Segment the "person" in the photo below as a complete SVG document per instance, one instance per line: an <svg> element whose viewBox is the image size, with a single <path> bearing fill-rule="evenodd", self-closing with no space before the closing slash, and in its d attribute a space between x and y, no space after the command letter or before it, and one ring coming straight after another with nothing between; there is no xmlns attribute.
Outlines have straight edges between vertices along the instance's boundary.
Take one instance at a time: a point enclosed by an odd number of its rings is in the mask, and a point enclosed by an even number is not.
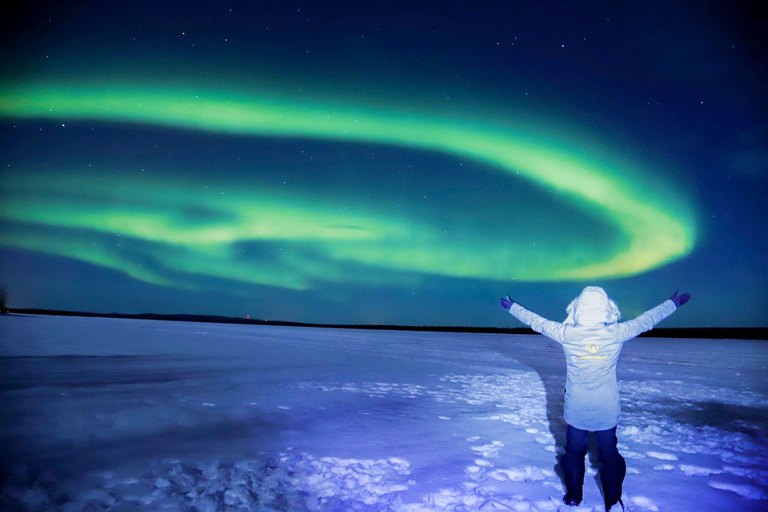
<svg viewBox="0 0 768 512"><path fill-rule="evenodd" d="M565 477L566 493L563 499L567 505L578 506L581 501L589 433L595 431L602 468L600 472L606 510L610 511L618 502L625 509L621 499L623 482L626 472L626 463L617 448L616 430L620 416L620 406L616 372L617 361L622 347L625 342L652 328L691 298L687 292L679 296L679 290L668 300L630 321L620 323L621 314L616 304L601 287L589 286L566 308L567 318L563 323L548 320L528 310L507 296L499 300L500 306L537 332L561 344L567 363L564 416L567 426L565 453L560 461Z"/></svg>

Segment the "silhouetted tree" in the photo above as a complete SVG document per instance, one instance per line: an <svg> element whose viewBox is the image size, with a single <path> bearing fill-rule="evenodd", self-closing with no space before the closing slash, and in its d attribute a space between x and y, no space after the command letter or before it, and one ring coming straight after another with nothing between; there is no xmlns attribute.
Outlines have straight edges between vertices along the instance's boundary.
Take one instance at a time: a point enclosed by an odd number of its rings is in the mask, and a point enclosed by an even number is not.
<svg viewBox="0 0 768 512"><path fill-rule="evenodd" d="M0 287L0 313L7 313L8 311L6 305L7 296L6 291L4 287Z"/></svg>

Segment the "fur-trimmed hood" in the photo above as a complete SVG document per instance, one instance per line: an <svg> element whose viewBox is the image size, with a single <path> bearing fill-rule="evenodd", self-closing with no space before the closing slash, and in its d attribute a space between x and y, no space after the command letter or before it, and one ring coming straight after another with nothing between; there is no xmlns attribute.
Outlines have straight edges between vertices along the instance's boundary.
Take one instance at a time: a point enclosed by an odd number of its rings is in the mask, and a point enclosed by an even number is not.
<svg viewBox="0 0 768 512"><path fill-rule="evenodd" d="M602 288L594 286L588 286L581 293L581 294L570 303L566 310L568 315L564 323L572 325L581 325L589 327L594 327L618 322L621 317L619 309L615 302L609 298L607 294Z"/></svg>

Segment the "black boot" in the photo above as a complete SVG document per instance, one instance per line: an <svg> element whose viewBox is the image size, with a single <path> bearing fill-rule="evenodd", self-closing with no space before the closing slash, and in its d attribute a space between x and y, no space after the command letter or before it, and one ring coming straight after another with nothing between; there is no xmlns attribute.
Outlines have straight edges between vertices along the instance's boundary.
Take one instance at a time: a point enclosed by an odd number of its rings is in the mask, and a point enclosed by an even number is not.
<svg viewBox="0 0 768 512"><path fill-rule="evenodd" d="M582 493L585 470L585 457L587 453L588 446L589 432L575 428L569 425L566 436L566 440L565 453L561 459L561 466L563 470L566 493L563 499L566 504L570 506L577 506L582 500Z"/></svg>
<svg viewBox="0 0 768 512"><path fill-rule="evenodd" d="M626 473L626 463L623 457L619 453L617 447L618 442L615 435L615 428L605 431L600 431L596 433L598 443L599 457L602 467L600 470L600 475L606 508L606 511L611 511L613 506L613 512L625 510L623 503L620 499L622 495L622 486ZM619 503L620 507L615 505Z"/></svg>
<svg viewBox="0 0 768 512"><path fill-rule="evenodd" d="M578 496L578 497L570 495L571 494L566 494L563 498L563 500L566 505L573 506L577 506L581 503L582 499L582 496Z"/></svg>

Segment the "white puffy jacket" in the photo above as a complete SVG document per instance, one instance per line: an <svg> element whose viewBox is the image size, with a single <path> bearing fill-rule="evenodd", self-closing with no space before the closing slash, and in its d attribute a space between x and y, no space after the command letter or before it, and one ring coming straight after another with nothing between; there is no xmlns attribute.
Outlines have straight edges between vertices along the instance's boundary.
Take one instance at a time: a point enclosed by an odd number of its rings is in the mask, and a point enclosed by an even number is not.
<svg viewBox="0 0 768 512"><path fill-rule="evenodd" d="M515 303L511 307L509 312L534 330L562 344L567 364L564 419L569 425L583 430L594 431L611 429L618 424L620 416L619 394L616 376L616 365L623 343L648 330L677 310L674 302L668 300L631 321L618 322L621 313L603 289L598 287L588 287L567 307L568 317L563 323L548 320Z"/></svg>

